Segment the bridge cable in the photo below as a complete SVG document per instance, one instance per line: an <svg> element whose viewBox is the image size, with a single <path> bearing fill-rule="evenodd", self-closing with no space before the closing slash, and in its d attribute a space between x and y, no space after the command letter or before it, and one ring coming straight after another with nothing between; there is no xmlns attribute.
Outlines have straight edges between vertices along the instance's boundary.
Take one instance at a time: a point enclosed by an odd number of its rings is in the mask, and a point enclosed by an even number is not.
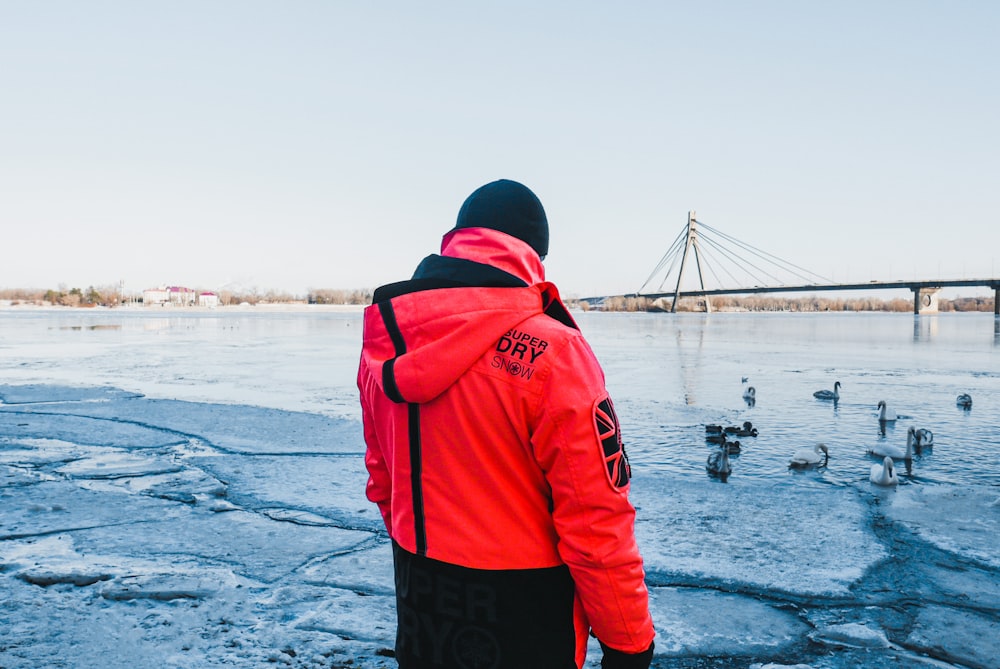
<svg viewBox="0 0 1000 669"><path fill-rule="evenodd" d="M823 276L762 250L752 246L697 220L698 225L702 228L706 228L712 232L736 244L745 249L755 253L764 259L773 258L772 263L781 266L786 270L804 280L808 280L808 278L791 270L786 267L791 267L801 271L813 277L812 282L816 279L820 279L826 283L833 284L835 282Z"/></svg>
<svg viewBox="0 0 1000 669"><path fill-rule="evenodd" d="M791 273L804 281L808 280L807 278L770 259L767 255L774 258L778 258L770 254L762 255L759 253L754 253L755 249L721 233L713 229L712 232L719 234L726 239L731 241L746 250L750 250L753 256L768 263L778 269ZM780 285L786 285L779 277L775 276L766 270L754 264L743 255L729 248L731 253L737 257L739 261L747 264L762 272ZM762 285L768 284L744 268L745 271ZM715 241L710 237L706 236L705 239L710 242Z"/></svg>
<svg viewBox="0 0 1000 669"><path fill-rule="evenodd" d="M814 277L823 279L824 277L760 249L756 248L706 224L700 224L705 228L718 235L722 238L735 244L739 247L752 253L774 265L797 276L798 278L807 279L808 277L793 271L791 268L798 269Z"/></svg>
<svg viewBox="0 0 1000 669"><path fill-rule="evenodd" d="M715 263L711 264L705 262L701 264L710 272L720 287L723 283L715 271L714 267ZM739 281L727 268L724 263L719 263L722 269L736 285ZM699 244L699 253L703 256L705 260L712 259L714 262L714 258L709 254L707 249ZM711 245L711 241L707 242Z"/></svg>
<svg viewBox="0 0 1000 669"><path fill-rule="evenodd" d="M767 283L747 268L747 265L753 267L752 263L740 258L733 258L731 251L715 244L713 240L706 239L706 243L710 248L714 248L727 258L732 264L737 266L750 281L741 282L739 279L733 278L734 285L738 287L742 283L746 283L753 282L758 285ZM727 273L732 277L732 273Z"/></svg>
<svg viewBox="0 0 1000 669"><path fill-rule="evenodd" d="M686 234L682 231L674 241L670 248L657 266L643 285L643 289L663 267L669 260L671 263L671 268L668 272L668 275L676 263L680 250L683 246Z"/></svg>
<svg viewBox="0 0 1000 669"><path fill-rule="evenodd" d="M782 284L781 278L775 276L766 270L758 266L749 260L737 254L730 249L725 248L720 245L714 240L708 237L702 237L708 244L719 249L726 257L738 265L742 263L750 266L762 273L769 278L775 281L780 285ZM756 280L758 285L766 285L767 282L762 280L747 269L741 266L741 268L747 275Z"/></svg>
<svg viewBox="0 0 1000 669"><path fill-rule="evenodd" d="M636 293L641 293L648 283L660 272L663 267L670 259L671 255L675 255L683 243L682 240L686 242L686 227L676 238L642 286ZM667 273L669 275L672 270L673 266Z"/></svg>
<svg viewBox="0 0 1000 669"><path fill-rule="evenodd" d="M723 283L716 272L713 265L705 263L709 270L715 278L718 285L723 285ZM726 267L724 264L721 264L722 269L736 284L738 281ZM708 250L703 248L703 255L708 259L714 257L706 251Z"/></svg>
<svg viewBox="0 0 1000 669"><path fill-rule="evenodd" d="M663 280L658 288L658 291L662 292L664 285L669 277L673 272L674 268L682 258L682 253L675 253L673 260L668 270L665 274Z"/></svg>

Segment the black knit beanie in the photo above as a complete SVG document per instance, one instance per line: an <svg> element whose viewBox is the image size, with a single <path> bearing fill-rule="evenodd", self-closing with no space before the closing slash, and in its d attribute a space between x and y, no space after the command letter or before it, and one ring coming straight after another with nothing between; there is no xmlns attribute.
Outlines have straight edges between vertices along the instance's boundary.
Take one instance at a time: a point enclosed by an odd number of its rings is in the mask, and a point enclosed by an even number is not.
<svg viewBox="0 0 1000 669"><path fill-rule="evenodd" d="M464 202L458 214L455 229L478 227L493 229L510 235L528 243L542 259L548 254L549 234L547 219L541 203L537 196L525 186L515 181L502 179L487 184L474 191Z"/></svg>

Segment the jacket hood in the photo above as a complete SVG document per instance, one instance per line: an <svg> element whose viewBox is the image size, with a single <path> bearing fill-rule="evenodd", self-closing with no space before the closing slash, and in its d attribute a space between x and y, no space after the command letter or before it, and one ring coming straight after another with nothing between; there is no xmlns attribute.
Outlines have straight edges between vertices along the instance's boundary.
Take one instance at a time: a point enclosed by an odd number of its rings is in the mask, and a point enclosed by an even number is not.
<svg viewBox="0 0 1000 669"><path fill-rule="evenodd" d="M487 228L464 228L452 230L443 237L441 247L441 256L465 259L492 266L519 278L529 286L545 280L544 266L539 256L529 244L509 234Z"/></svg>
<svg viewBox="0 0 1000 669"><path fill-rule="evenodd" d="M522 288L448 288L409 294L370 306L365 311L363 356L380 386L389 398L397 402L427 403L440 395L474 364L507 331L531 316L542 313L542 286ZM428 293L433 293L433 300L428 300Z"/></svg>
<svg viewBox="0 0 1000 669"><path fill-rule="evenodd" d="M471 228L454 230L445 235L442 245L442 262L427 262L437 257L432 256L420 264L422 268L446 265L448 257L488 265L519 279L520 287L466 285L425 290L421 288L427 277L412 280L414 292L395 290L396 296L373 304L365 310L362 359L388 397L397 402L427 403L445 391L509 330L528 318L543 313L553 304L575 326L562 304L554 285L542 282L544 271L536 252L525 242L493 229ZM451 277L444 285L455 286Z"/></svg>

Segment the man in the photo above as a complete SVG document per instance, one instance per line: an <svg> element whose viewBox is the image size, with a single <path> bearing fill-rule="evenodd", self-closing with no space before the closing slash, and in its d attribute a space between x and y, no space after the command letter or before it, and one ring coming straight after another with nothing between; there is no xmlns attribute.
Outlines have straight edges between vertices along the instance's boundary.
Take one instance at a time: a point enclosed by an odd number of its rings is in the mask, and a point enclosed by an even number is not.
<svg viewBox="0 0 1000 669"><path fill-rule="evenodd" d="M478 188L462 205L455 227L444 236L440 254L425 257L410 280L379 287L364 315L364 340L358 378L367 447L368 498L378 505L393 543L397 604L396 658L401 669L570 669L583 667L590 631L601 641L605 669L645 669L651 662L654 634L641 558L633 535L634 510L627 498L630 470L600 366L552 284L545 282L542 260L548 252L548 223L541 203L532 191L515 181L499 180Z"/></svg>

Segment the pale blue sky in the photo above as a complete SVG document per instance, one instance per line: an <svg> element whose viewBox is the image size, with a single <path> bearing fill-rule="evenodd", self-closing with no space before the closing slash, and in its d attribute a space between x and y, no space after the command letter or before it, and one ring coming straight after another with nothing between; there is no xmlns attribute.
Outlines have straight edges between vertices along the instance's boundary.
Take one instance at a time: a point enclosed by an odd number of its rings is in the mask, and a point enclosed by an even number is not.
<svg viewBox="0 0 1000 669"><path fill-rule="evenodd" d="M496 177L520 180L534 190L546 207L553 232L547 274L569 296L637 291L684 225L689 210L718 230L836 281L997 276L1000 272L1000 2L975 2L420 2L185 0L167 2L0 0L0 287L83 287L124 282L132 291L164 283L211 289L230 286L288 290L370 287L407 277L421 257L435 251L467 194Z"/></svg>

